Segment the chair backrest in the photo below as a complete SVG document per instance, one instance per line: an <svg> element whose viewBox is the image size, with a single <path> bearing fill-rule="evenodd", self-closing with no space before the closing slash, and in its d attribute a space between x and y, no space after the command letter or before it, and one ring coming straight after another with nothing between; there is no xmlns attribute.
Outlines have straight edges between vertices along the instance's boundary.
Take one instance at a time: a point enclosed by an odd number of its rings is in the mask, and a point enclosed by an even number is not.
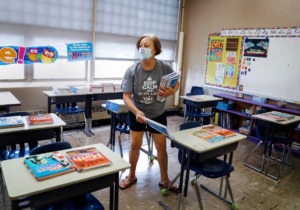
<svg viewBox="0 0 300 210"><path fill-rule="evenodd" d="M198 95L203 95L204 94L204 90L203 87L196 86L192 86L191 91L191 93L196 93Z"/></svg>
<svg viewBox="0 0 300 210"><path fill-rule="evenodd" d="M11 112L9 113L1 114L0 117L5 117L20 116L28 116L31 114L28 112Z"/></svg>
<svg viewBox="0 0 300 210"><path fill-rule="evenodd" d="M181 130L183 130L197 127L201 126L201 123L197 122L187 122L182 124L179 126L180 131Z"/></svg>
<svg viewBox="0 0 300 210"><path fill-rule="evenodd" d="M44 153L56 151L67 149L68 149L72 148L71 144L68 142L56 142L52 143L38 147L35 148L30 151L30 155L34 155Z"/></svg>

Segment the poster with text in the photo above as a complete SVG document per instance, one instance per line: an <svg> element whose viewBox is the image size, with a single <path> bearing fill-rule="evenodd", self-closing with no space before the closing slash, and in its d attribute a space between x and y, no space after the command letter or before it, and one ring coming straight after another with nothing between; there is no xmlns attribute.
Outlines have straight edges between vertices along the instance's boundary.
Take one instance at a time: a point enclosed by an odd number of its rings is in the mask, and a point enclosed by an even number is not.
<svg viewBox="0 0 300 210"><path fill-rule="evenodd" d="M92 58L92 43L88 42L84 42L80 43L75 43L67 44L67 47L68 61L74 61L91 60Z"/></svg>
<svg viewBox="0 0 300 210"><path fill-rule="evenodd" d="M269 40L269 38L263 38L265 39L259 38L245 38L244 45L243 56L254 57L261 57L266 58L268 54Z"/></svg>
<svg viewBox="0 0 300 210"><path fill-rule="evenodd" d="M227 53L227 60L226 71L225 75L228 77L233 78L234 76L235 67L236 63L236 52L230 52L232 51L228 52Z"/></svg>
<svg viewBox="0 0 300 210"><path fill-rule="evenodd" d="M209 57L209 61L212 62L222 62L222 57L224 42L223 40L213 39L212 38L210 44Z"/></svg>
<svg viewBox="0 0 300 210"><path fill-rule="evenodd" d="M224 81L224 77L225 65L224 63L217 63L216 66L215 81L217 83L221 83L221 85Z"/></svg>

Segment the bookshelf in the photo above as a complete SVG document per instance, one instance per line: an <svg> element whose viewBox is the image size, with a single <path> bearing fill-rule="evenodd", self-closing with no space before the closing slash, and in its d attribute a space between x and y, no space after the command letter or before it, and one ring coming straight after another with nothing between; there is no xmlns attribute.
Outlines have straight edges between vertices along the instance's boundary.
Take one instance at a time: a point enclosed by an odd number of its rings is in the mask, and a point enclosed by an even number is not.
<svg viewBox="0 0 300 210"><path fill-rule="evenodd" d="M300 116L300 109L287 107L279 107L275 104L267 103L261 103L245 98L238 98L234 95L222 94L214 94L215 97L223 98L223 102L233 101L235 105L233 109L220 109L216 108L216 112L218 112L220 116L227 116L231 122L234 118L236 124L232 126L224 126L238 132L238 128L241 127L244 120L250 120L250 130L247 136L247 140L257 143L259 142L259 139L255 137L254 127L255 119L251 117L251 115L241 111L253 108L253 113L255 113L258 108L263 108L269 111L278 111L295 115ZM295 129L294 135L298 144L300 141L300 129L299 127ZM292 151L295 155L300 156L300 148L292 148Z"/></svg>

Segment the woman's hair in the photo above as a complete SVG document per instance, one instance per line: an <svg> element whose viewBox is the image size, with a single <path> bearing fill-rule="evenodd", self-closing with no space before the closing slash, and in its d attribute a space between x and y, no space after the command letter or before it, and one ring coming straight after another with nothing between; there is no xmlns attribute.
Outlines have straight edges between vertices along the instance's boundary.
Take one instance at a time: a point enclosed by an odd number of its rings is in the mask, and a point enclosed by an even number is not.
<svg viewBox="0 0 300 210"><path fill-rule="evenodd" d="M140 45L140 43L143 38L147 37L153 42L154 48L156 52L155 55L159 55L162 51L161 48L161 44L159 38L154 34L145 34L141 36L138 40L136 44L136 47L139 51Z"/></svg>

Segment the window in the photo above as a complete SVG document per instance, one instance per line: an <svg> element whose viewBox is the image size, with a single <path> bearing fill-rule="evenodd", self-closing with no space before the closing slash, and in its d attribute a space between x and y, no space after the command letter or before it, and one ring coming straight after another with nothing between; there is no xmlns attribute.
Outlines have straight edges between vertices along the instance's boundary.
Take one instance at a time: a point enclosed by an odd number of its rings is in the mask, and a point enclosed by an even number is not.
<svg viewBox="0 0 300 210"><path fill-rule="evenodd" d="M117 79L123 78L124 75L126 70L128 69L128 67L135 63L133 62L135 61L127 61L109 60L96 60L95 65L95 78L108 78L106 79L119 78Z"/></svg>
<svg viewBox="0 0 300 210"><path fill-rule="evenodd" d="M0 0L1 7L0 10L0 46L23 46L27 47L44 46L51 46L57 49L59 57L54 64L41 64L25 65L13 64L0 66L0 80L24 80L28 81L37 80L60 80L64 79L71 80L89 80L90 78L101 79L118 79L122 78L126 69L136 61L139 57L135 44L139 36L145 33L154 33L161 39L163 52L156 58L173 62L175 55L175 49L177 41L177 35L179 8L179 0L88 0L84 1L80 0L53 0L49 1L45 0L14 0L8 1L4 0ZM95 60L95 69L91 69L90 61L84 61L68 62L66 58L67 54L66 43L87 42L92 42L93 31L96 32L96 40L93 44ZM96 13L95 24L93 21L94 7L94 2L96 6Z"/></svg>
<svg viewBox="0 0 300 210"><path fill-rule="evenodd" d="M57 59L54 63L50 64L34 64L34 79L66 79L64 78L73 79L86 79L86 70L85 72L86 61L68 62L67 59Z"/></svg>

